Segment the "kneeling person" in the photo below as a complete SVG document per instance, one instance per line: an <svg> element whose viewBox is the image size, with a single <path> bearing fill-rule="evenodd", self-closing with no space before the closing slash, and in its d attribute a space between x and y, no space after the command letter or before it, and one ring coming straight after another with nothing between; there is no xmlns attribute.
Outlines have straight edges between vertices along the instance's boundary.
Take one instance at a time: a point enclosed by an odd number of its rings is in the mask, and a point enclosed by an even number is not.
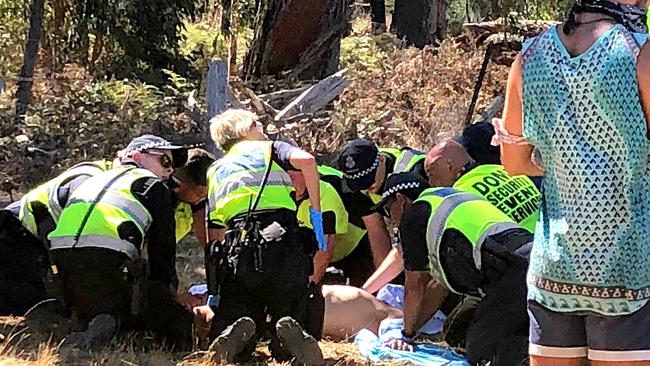
<svg viewBox="0 0 650 366"><path fill-rule="evenodd" d="M245 110L231 109L213 118L210 125L212 137L227 154L208 169L208 238L211 244L206 267L210 307L196 310L201 313L214 312L211 335L216 338L211 347L219 361L232 362L236 356L250 355L260 337L269 337L273 340L269 346L274 357L282 359L296 357L299 363L318 364L323 362L323 356L315 339L302 331L305 327L308 331L307 316L310 295L309 278L313 270L312 257L317 248L311 243L302 243L297 239L298 223L293 185L287 171L298 170L302 173L310 200L309 217L321 251L325 251L327 246L322 224L319 177L314 156L287 143L268 140L256 115ZM319 337L320 329L309 333Z"/></svg>
<svg viewBox="0 0 650 366"><path fill-rule="evenodd" d="M51 255L60 275L63 296L78 320L89 326L86 331L70 335L66 342L84 348L94 347L110 339L118 327L151 330L171 345L188 350L192 345L192 314L176 301L178 280L175 268L175 232L174 213L170 191L163 181L169 179L174 169L170 150L179 148L157 136L145 135L132 140L126 149L122 167L89 178L72 194L61 214L57 228L49 236L51 243Z"/></svg>
<svg viewBox="0 0 650 366"><path fill-rule="evenodd" d="M482 298L466 337L466 350L469 361L473 364L490 360L493 366L514 365L527 358L528 319L526 309L526 275L529 254L532 243L532 234L521 228L511 219L480 196L461 192L452 188L440 188L422 189L427 185L420 177L411 173L402 173L389 176L385 193L380 205L395 223L399 223L406 274L406 289L404 315L405 321L401 339L391 340L390 345L395 348L408 349L422 319L429 319L439 308L446 297L452 293L468 296L474 296Z"/></svg>

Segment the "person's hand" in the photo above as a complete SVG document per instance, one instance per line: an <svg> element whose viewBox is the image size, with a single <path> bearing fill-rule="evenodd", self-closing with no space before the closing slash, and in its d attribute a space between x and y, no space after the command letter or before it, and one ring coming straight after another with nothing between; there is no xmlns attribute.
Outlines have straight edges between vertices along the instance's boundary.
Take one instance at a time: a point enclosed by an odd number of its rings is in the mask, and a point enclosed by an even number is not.
<svg viewBox="0 0 650 366"><path fill-rule="evenodd" d="M323 221L322 212L311 208L309 209L310 215L310 219L316 239L318 243L319 250L323 252L327 251L327 243L324 232L323 225Z"/></svg>
<svg viewBox="0 0 650 366"><path fill-rule="evenodd" d="M193 308L201 306L205 304L205 303L199 296L195 296L189 293L181 293L176 296L176 301L185 307L188 311L192 312Z"/></svg>
<svg viewBox="0 0 650 366"><path fill-rule="evenodd" d="M204 318L206 323L210 323L214 317L215 315L214 311L212 309L209 305L202 305L200 306L194 307L192 311L196 315L203 318L203 320Z"/></svg>
<svg viewBox="0 0 650 366"><path fill-rule="evenodd" d="M407 340L403 339L394 339L386 343L384 343L384 345L392 349L402 351L407 351L412 352L413 350L413 345L408 342Z"/></svg>

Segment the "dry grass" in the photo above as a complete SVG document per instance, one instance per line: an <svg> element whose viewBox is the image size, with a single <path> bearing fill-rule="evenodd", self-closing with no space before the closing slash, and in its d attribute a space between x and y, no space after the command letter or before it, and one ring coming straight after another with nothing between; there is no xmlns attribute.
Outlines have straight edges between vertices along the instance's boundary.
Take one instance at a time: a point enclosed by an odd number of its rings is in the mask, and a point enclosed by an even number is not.
<svg viewBox="0 0 650 366"><path fill-rule="evenodd" d="M115 340L107 347L98 352L88 353L58 346L61 337L55 335L51 336L37 329L40 324L36 324L30 327L22 317L0 317L0 366L47 366L51 365L126 366L142 365L161 366L169 365L198 366L212 365L209 352L181 353L169 353L156 346L142 347L143 334L133 334L128 337ZM193 284L202 283L204 278L203 255L195 240L191 238L179 244L177 259L177 267L182 288L186 288ZM329 365L368 365L352 343L324 341L320 343ZM267 364L272 365L289 365L289 363L279 363L272 360L266 347L260 345L253 361L249 365Z"/></svg>

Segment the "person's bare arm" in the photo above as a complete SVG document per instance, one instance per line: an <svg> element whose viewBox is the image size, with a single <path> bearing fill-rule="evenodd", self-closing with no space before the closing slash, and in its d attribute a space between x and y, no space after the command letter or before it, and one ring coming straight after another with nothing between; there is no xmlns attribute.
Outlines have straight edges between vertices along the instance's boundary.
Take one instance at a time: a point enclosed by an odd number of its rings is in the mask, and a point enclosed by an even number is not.
<svg viewBox="0 0 650 366"><path fill-rule="evenodd" d="M438 310L449 293L449 292L436 281L431 276L428 272L418 272L406 271L404 303L404 334L410 335L414 335L418 329L424 325Z"/></svg>
<svg viewBox="0 0 650 366"><path fill-rule="evenodd" d="M327 246L326 252L318 251L314 257L314 273L309 277L310 282L316 283L320 283L333 256L335 249L336 239L336 235L332 234L326 234Z"/></svg>
<svg viewBox="0 0 650 366"><path fill-rule="evenodd" d="M321 211L320 198L320 177L317 168L317 164L314 156L305 151L300 149L296 149L291 153L290 162L293 167L300 170L304 178L306 188L310 199L311 206L314 210Z"/></svg>
<svg viewBox="0 0 650 366"><path fill-rule="evenodd" d="M404 263L402 255L400 251L401 247L399 246L392 249L374 273L367 279L362 288L370 293L375 293L399 275L404 269Z"/></svg>
<svg viewBox="0 0 650 366"><path fill-rule="evenodd" d="M523 136L523 115L522 84L522 64L521 57L518 56L512 66L510 72L507 85L506 96L503 115L504 128L512 135ZM501 143L501 160L506 170L513 175L543 176L544 172L537 167L533 162L531 157L534 147L528 144L524 145L510 144Z"/></svg>
<svg viewBox="0 0 650 366"><path fill-rule="evenodd" d="M643 47L637 59L637 79L642 108L645 116L647 129L647 136L650 137L650 44L646 43Z"/></svg>
<svg viewBox="0 0 650 366"><path fill-rule="evenodd" d="M373 258L374 268L378 268L391 250L391 240L383 218L380 214L374 212L373 214L365 216L362 219L366 228Z"/></svg>
<svg viewBox="0 0 650 366"><path fill-rule="evenodd" d="M207 237L205 221L205 207L192 214L193 218L192 228L201 246L204 247L207 245Z"/></svg>

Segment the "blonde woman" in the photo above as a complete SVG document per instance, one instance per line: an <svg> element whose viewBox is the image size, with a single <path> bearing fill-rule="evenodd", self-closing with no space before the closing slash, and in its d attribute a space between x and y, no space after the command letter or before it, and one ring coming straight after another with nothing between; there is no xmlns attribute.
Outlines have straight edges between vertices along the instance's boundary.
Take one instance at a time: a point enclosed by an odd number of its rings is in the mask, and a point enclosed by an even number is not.
<svg viewBox="0 0 650 366"><path fill-rule="evenodd" d="M212 336L218 336L210 348L215 351L216 361L232 362L237 355L249 356L258 338L254 335L272 334L271 351L275 357L284 360L294 357L300 363L313 365L323 363L323 357L316 340L302 329L314 335L320 335L322 324L307 324L306 311L311 292L308 279L312 272L312 257L317 250L297 241L296 232L298 228L293 184L287 170L298 170L302 172L311 202L310 217L321 251L326 249L320 204L319 177L314 156L285 142L269 141L257 116L245 110L231 109L213 118L211 122L211 135L216 144L226 152L225 156L210 167L207 174L208 192L207 220L210 249L208 253L208 266L209 306L196 310L212 320ZM269 316L273 322L267 322Z"/></svg>

